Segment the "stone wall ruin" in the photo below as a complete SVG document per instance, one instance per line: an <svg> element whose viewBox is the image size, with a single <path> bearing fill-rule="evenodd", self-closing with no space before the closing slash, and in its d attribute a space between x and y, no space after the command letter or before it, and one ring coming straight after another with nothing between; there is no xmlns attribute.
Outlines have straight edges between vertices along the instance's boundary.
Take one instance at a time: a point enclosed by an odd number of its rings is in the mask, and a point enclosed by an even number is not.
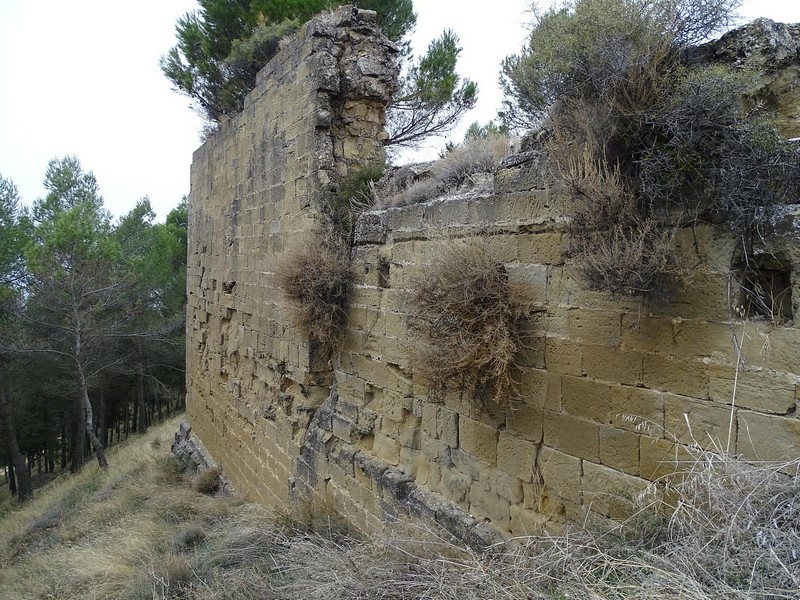
<svg viewBox="0 0 800 600"><path fill-rule="evenodd" d="M423 204L361 214L352 257L358 275L345 338L334 351L311 343L293 325L290 305L279 290L275 274L294 247L317 243L325 195L355 167L381 159L384 112L395 86L394 46L378 34L372 13L345 8L309 22L264 69L243 110L195 153L189 209L189 266L187 332L187 414L193 430L239 492L249 499L286 511L309 498L325 498L363 530L371 533L400 518L428 519L475 543L555 529L587 512L620 519L630 511L632 497L675 468L675 459L691 458L686 446L717 444L751 460L800 457L800 420L798 416L800 333L790 318L779 322L731 319L730 283L737 242L722 228L702 224L681 234L678 244L702 263L691 284L665 306L615 298L581 288L564 256L563 206L546 165L535 151L508 158L485 193L448 196ZM511 280L527 289L532 303L529 346L522 361L523 395L506 407L481 407L457 393L431 403L415 377L410 357L404 291L415 273L423 273L442 241L477 235L502 262ZM794 314L800 309L799 215L787 208L778 227L786 239L763 252L784 258ZM737 374L734 330L746 361Z"/></svg>

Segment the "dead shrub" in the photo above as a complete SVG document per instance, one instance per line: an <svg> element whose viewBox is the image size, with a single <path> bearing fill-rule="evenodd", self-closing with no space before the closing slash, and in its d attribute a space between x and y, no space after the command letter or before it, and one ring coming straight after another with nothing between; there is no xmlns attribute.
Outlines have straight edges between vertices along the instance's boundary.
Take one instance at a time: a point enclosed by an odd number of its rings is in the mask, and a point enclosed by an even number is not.
<svg viewBox="0 0 800 600"><path fill-rule="evenodd" d="M433 169L435 176L442 184L445 189L451 189L463 184L474 174L493 172L509 153L509 138L505 135L491 135L486 137L470 138L447 154L433 165Z"/></svg>
<svg viewBox="0 0 800 600"><path fill-rule="evenodd" d="M279 284L285 295L294 305L293 318L297 327L312 340L324 344L334 344L344 332L347 316L348 305L354 283L355 276L350 264L348 247L344 241L327 235L318 246L309 246L292 251L279 270Z"/></svg>
<svg viewBox="0 0 800 600"><path fill-rule="evenodd" d="M192 488L197 491L203 494L213 494L218 491L220 484L220 478L221 470L218 468L211 468L200 471L192 480Z"/></svg>
<svg viewBox="0 0 800 600"><path fill-rule="evenodd" d="M519 325L526 312L524 304L511 288L505 267L479 239L448 242L430 266L413 281L408 302L410 315L409 326L415 339L414 362L416 375L424 382L432 399L441 399L447 391L463 390L476 399L491 399L500 404L505 404L516 388L512 373L516 358L523 345Z"/></svg>
<svg viewBox="0 0 800 600"><path fill-rule="evenodd" d="M757 71L696 62L692 46L730 22L737 0L654 0L648 3L625 0L571 0L536 15L529 43L520 54L506 58L504 69L509 121L546 123L550 133L545 152L569 182L574 206L572 233L588 235L573 246L572 253L585 280L593 289L644 294L662 290L665 282L688 273L677 268L670 255L674 228L691 226L698 221L725 224L739 239L758 239L770 233L770 212L777 205L794 202L800 192L800 163L796 146L780 137L773 119L747 94L756 87ZM573 173L577 163L582 173Z"/></svg>
<svg viewBox="0 0 800 600"><path fill-rule="evenodd" d="M573 159L565 178L572 202L571 219L566 227L569 238L568 254L573 257L579 276L590 289L621 293L639 294L665 291L669 276L678 274L674 239L675 227L670 227L664 220L645 213L638 207L635 199L623 183L619 167L610 169L604 159L596 160L588 149L580 159Z"/></svg>

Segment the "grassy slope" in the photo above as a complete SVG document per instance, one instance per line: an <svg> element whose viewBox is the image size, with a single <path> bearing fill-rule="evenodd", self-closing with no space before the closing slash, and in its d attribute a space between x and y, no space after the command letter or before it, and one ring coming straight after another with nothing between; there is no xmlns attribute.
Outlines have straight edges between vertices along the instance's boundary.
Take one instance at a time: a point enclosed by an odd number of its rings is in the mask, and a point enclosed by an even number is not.
<svg viewBox="0 0 800 600"><path fill-rule="evenodd" d="M34 501L20 509L0 495L0 599L52 598L201 599L413 598L448 599L619 599L800 598L800 507L797 462L781 467L786 476L771 466L751 466L700 452L687 481L672 488L670 497L681 499L681 508L670 521L647 509L620 529L605 532L575 531L562 538L521 540L520 546L481 554L454 545L425 530L406 531L369 542L353 537L326 512L309 513L303 522L269 514L264 508L229 499L200 494L168 455L171 437L180 422L175 419L109 452L110 468L104 473L93 464L75 476L65 476L38 490Z"/></svg>

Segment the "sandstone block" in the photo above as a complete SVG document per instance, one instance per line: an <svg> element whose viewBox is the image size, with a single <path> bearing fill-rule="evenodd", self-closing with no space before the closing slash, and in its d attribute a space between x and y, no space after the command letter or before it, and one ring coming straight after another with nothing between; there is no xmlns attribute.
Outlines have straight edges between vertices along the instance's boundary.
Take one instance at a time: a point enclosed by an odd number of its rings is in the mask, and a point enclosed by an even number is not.
<svg viewBox="0 0 800 600"><path fill-rule="evenodd" d="M677 355L687 359L691 357L711 357L716 363L735 365L736 359L736 351L733 339L733 331L730 325L725 323L711 323L694 320L682 320L674 322L674 350Z"/></svg>
<svg viewBox="0 0 800 600"><path fill-rule="evenodd" d="M622 313L617 311L576 309L568 310L568 326L570 339L596 345L618 347L621 341L621 327Z"/></svg>
<svg viewBox="0 0 800 600"><path fill-rule="evenodd" d="M621 383L627 385L640 385L642 381L644 355L639 352L607 347L587 343L582 346L582 371L592 378L612 382Z"/></svg>
<svg viewBox="0 0 800 600"><path fill-rule="evenodd" d="M504 431L500 431L497 447L497 468L515 477L524 482L533 482L536 471L536 462L539 450L539 446L527 440L516 437Z"/></svg>
<svg viewBox="0 0 800 600"><path fill-rule="evenodd" d="M563 236L559 231L552 233L541 233L516 235L519 261L533 265L563 265L565 248ZM540 282L542 286L546 285L546 269L541 269L541 276L544 280Z"/></svg>
<svg viewBox="0 0 800 600"><path fill-rule="evenodd" d="M615 387L611 396L611 406L610 415L612 424L616 427L639 433L643 433L655 437L662 437L664 430L664 396L662 392L642 388L626 386Z"/></svg>
<svg viewBox="0 0 800 600"><path fill-rule="evenodd" d="M546 370L526 367L520 367L513 375L514 379L519 382L520 392L523 403L542 408L546 407L548 403L549 391L551 376ZM558 379L554 377L552 379Z"/></svg>
<svg viewBox="0 0 800 600"><path fill-rule="evenodd" d="M532 264L511 264L506 266L508 277L508 283L512 290L527 302L535 304L545 304L546 300L547 268L542 265Z"/></svg>
<svg viewBox="0 0 800 600"><path fill-rule="evenodd" d="M800 356L800 329L788 327L780 327L772 330L768 335L762 336L763 340L762 345L763 365L772 370L785 373L796 373L798 369L798 356ZM756 340L757 343L762 340Z"/></svg>
<svg viewBox="0 0 800 600"><path fill-rule="evenodd" d="M605 466L586 461L583 464L583 496L584 504L588 506L591 511L596 512L616 520L622 520L633 514L636 502L636 496L643 493L648 488L648 482L642 479L625 474Z"/></svg>
<svg viewBox="0 0 800 600"><path fill-rule="evenodd" d="M551 448L542 448L538 463L543 483L552 493L548 492L550 508L557 504L556 497L561 501L567 501L580 506L582 495L581 479L582 475L582 461L578 458Z"/></svg>
<svg viewBox="0 0 800 600"><path fill-rule="evenodd" d="M612 427L600 427L600 462L604 465L631 475L639 475L639 435L625 430Z"/></svg>
<svg viewBox="0 0 800 600"><path fill-rule="evenodd" d="M758 370L740 369L737 380L733 379L736 375L734 367L719 367L710 369L709 398L716 402L727 404L735 403L736 406L774 414L787 414L794 410L795 404L795 389L794 376L765 370Z"/></svg>
<svg viewBox="0 0 800 600"><path fill-rule="evenodd" d="M794 460L800 457L800 419L794 416L782 416L766 415L750 411L740 410L737 415L739 436L736 450L749 460L768 461Z"/></svg>
<svg viewBox="0 0 800 600"><path fill-rule="evenodd" d="M671 318L666 317L648 315L637 313L627 313L622 316L622 346L626 349L647 352L656 352L660 354L670 354L674 353L675 340Z"/></svg>
<svg viewBox="0 0 800 600"><path fill-rule="evenodd" d="M429 463L422 451L402 447L400 451L400 458L399 467L406 473L415 478L416 482L421 485L427 485L429 473L430 472Z"/></svg>
<svg viewBox="0 0 800 600"><path fill-rule="evenodd" d="M684 361L652 354L644 355L642 383L649 388L697 398L708 398L708 366L699 361Z"/></svg>
<svg viewBox="0 0 800 600"><path fill-rule="evenodd" d="M438 437L437 432L437 418L439 410L439 407L429 402L425 402L422 408L422 413L421 428L424 433L435 438Z"/></svg>
<svg viewBox="0 0 800 600"><path fill-rule="evenodd" d="M573 306L576 304L579 291L579 284L570 276L570 272L567 267L551 265L548 269L547 294L547 303L551 306Z"/></svg>
<svg viewBox="0 0 800 600"><path fill-rule="evenodd" d="M547 338L542 335L531 335L524 338L524 346L517 359L518 365L522 367L527 367L541 369L545 369L545 358L546 342Z"/></svg>
<svg viewBox="0 0 800 600"><path fill-rule="evenodd" d="M691 283L674 293L672 301L652 308L654 314L713 322L723 322L728 319L729 308L728 303L728 290L727 271L719 273L707 272L694 274Z"/></svg>
<svg viewBox="0 0 800 600"><path fill-rule="evenodd" d="M396 440L381 433L376 433L374 437L372 452L380 459L391 465L398 465L400 458L400 445Z"/></svg>
<svg viewBox="0 0 800 600"><path fill-rule="evenodd" d="M452 448L459 448L459 414L451 410L443 407L439 409L437 424L437 431L438 437L443 443Z"/></svg>
<svg viewBox="0 0 800 600"><path fill-rule="evenodd" d="M575 377L564 375L561 379L561 386L562 404L564 412L571 415L596 421L600 423L610 423L611 399L616 388L604 383L583 377Z"/></svg>
<svg viewBox="0 0 800 600"><path fill-rule="evenodd" d="M509 406L506 421L506 430L509 434L527 441L537 444L541 443L543 438L544 419L545 411L539 407L531 405L526 402L514 402Z"/></svg>
<svg viewBox="0 0 800 600"><path fill-rule="evenodd" d="M665 418L665 428L669 435L686 444L694 444L703 448L714 447L724 449L729 447L729 435L732 449L734 447L737 434L735 412L732 419L731 408L717 404L707 400L699 400L671 394L664 394Z"/></svg>
<svg viewBox="0 0 800 600"><path fill-rule="evenodd" d="M581 345L570 341L561 340L554 338L547 338L545 350L545 366L549 372L568 375L581 376L583 373L581 364L582 362L582 349Z"/></svg>
<svg viewBox="0 0 800 600"><path fill-rule="evenodd" d="M679 471L684 470L693 464L696 458L689 450L681 444L667 439L642 436L640 440L640 460L639 471L641 477L650 481L663 481Z"/></svg>
<svg viewBox="0 0 800 600"><path fill-rule="evenodd" d="M552 413L548 411L545 415L544 422L544 444L570 455L599 462L599 424L566 414Z"/></svg>
<svg viewBox="0 0 800 600"><path fill-rule="evenodd" d="M459 420L459 447L465 452L483 461L489 465L495 465L497 460L498 431L494 428L475 420L461 416Z"/></svg>
<svg viewBox="0 0 800 600"><path fill-rule="evenodd" d="M510 523L510 502L505 498L491 491L487 491L474 484L469 488L469 511L478 518L488 518L491 522L493 527L503 530L508 530Z"/></svg>
<svg viewBox="0 0 800 600"><path fill-rule="evenodd" d="M452 469L443 469L441 479L439 486L439 492L444 496L462 507L468 507L468 495L472 479L467 475Z"/></svg>

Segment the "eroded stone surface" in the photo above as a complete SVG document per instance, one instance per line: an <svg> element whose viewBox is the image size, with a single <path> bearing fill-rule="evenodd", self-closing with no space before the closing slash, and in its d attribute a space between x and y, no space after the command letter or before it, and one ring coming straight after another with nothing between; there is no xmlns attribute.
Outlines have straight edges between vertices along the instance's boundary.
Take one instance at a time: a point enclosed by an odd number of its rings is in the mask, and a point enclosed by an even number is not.
<svg viewBox="0 0 800 600"><path fill-rule="evenodd" d="M408 519L425 519L478 546L490 545L502 537L560 531L566 519L580 519L587 510L618 519L631 509L629 498L691 456L690 445L723 447L759 459L796 457L800 427L797 413L800 334L792 321L731 320L730 272L740 243L726 229L700 224L677 235L678 249L698 263L693 279L667 305L616 297L582 289L564 252L563 201L540 154L533 150L507 159L477 193L456 194L424 204L365 213L357 220L353 261L358 274L345 339L334 349L311 343L292 323L291 308L275 283L281 264L296 247L317 244L323 199L354 167L381 159L385 108L395 88L394 46L379 35L372 14L345 8L308 24L261 73L243 111L194 154L190 202L187 328L187 413L202 446L195 446L185 427L179 433L189 455L223 468L240 494L283 511L313 498L324 498L368 533ZM477 234L502 264L516 288L532 302L520 364L521 396L506 406L480 405L458 393L432 403L415 375L406 296L410 280L424 273L443 244ZM796 244L797 206L775 216L783 241L762 251L780 254L789 266L795 313L800 307L800 245ZM737 374L737 347L746 359ZM408 169L407 177L419 177L425 169ZM755 41L747 56L762 52Z"/></svg>

